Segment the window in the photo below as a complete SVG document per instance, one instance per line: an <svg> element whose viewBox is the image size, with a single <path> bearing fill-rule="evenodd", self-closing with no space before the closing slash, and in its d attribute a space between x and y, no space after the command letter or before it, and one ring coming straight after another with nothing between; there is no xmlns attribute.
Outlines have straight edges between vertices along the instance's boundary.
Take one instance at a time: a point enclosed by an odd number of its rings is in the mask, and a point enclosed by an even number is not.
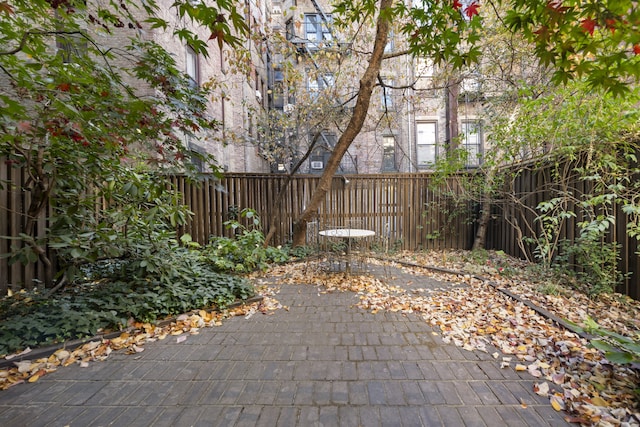
<svg viewBox="0 0 640 427"><path fill-rule="evenodd" d="M313 42L311 47L317 47L317 43L325 41L332 41L332 35L326 22L324 22L323 16L319 14L305 14L305 38L311 42ZM330 23L330 18L328 15L327 18Z"/></svg>
<svg viewBox="0 0 640 427"><path fill-rule="evenodd" d="M466 163L467 167L476 167L480 165L482 152L481 151L482 147L481 132L481 126L479 121L464 121L461 126L462 140L462 147L467 153L467 158Z"/></svg>
<svg viewBox="0 0 640 427"><path fill-rule="evenodd" d="M327 88L333 87L335 82L335 76L331 73L320 73L316 74L308 74L307 79L307 88L309 93L312 98L317 98L318 94L322 91Z"/></svg>
<svg viewBox="0 0 640 427"><path fill-rule="evenodd" d="M389 78L383 78L383 82L385 86L381 86L381 110L390 110L393 108L394 104L392 92L393 90L390 86L394 86L394 80Z"/></svg>
<svg viewBox="0 0 640 427"><path fill-rule="evenodd" d="M478 74L473 74L463 78L461 85L460 92L464 94L464 93L475 94L479 93L481 90L481 81Z"/></svg>
<svg viewBox="0 0 640 427"><path fill-rule="evenodd" d="M440 154L439 151L440 149L437 138L437 122L418 122L416 125L416 134L417 156L418 167L432 167Z"/></svg>
<svg viewBox="0 0 640 427"><path fill-rule="evenodd" d="M200 82L199 81L198 56L194 49L187 45L186 52L186 74L188 75L190 82L190 87L194 88L198 87Z"/></svg>
<svg viewBox="0 0 640 427"><path fill-rule="evenodd" d="M283 109L284 105L284 94L284 73L281 69L277 68L273 71L273 77L272 100L272 104L274 108Z"/></svg>
<svg viewBox="0 0 640 427"><path fill-rule="evenodd" d="M295 28L293 18L289 18L286 22L285 24L286 38L288 40L292 40L295 36Z"/></svg>
<svg viewBox="0 0 640 427"><path fill-rule="evenodd" d="M415 61L415 74L420 77L433 77L434 73L434 65L432 60L425 58L421 58L417 57Z"/></svg>
<svg viewBox="0 0 640 427"><path fill-rule="evenodd" d="M396 140L394 136L383 136L383 150L382 171L396 171Z"/></svg>
<svg viewBox="0 0 640 427"><path fill-rule="evenodd" d="M390 31L388 36L388 40L386 45L385 46L384 53L391 53L394 51L395 47L394 39L394 35L393 31Z"/></svg>

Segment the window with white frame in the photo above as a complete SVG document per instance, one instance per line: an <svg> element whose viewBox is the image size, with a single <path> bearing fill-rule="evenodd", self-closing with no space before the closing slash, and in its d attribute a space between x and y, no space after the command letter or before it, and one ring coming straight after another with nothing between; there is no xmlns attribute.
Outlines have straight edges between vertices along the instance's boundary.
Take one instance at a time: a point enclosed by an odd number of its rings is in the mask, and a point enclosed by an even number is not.
<svg viewBox="0 0 640 427"><path fill-rule="evenodd" d="M464 94L465 93L476 94L481 91L481 82L479 74L471 74L464 77L461 83L460 92Z"/></svg>
<svg viewBox="0 0 640 427"><path fill-rule="evenodd" d="M433 82L434 70L434 65L433 61L427 58L416 58L414 64L414 73L416 78L415 89L423 90L425 95L432 97L437 96L437 93L433 90L434 86Z"/></svg>
<svg viewBox="0 0 640 427"><path fill-rule="evenodd" d="M418 167L428 168L433 166L441 153L437 137L437 122L434 121L416 122L416 136L417 158Z"/></svg>
<svg viewBox="0 0 640 427"><path fill-rule="evenodd" d="M396 139L394 135L383 136L383 149L382 170L387 172L392 171L396 171Z"/></svg>
<svg viewBox="0 0 640 427"><path fill-rule="evenodd" d="M318 42L328 42L332 40L332 35L328 25L324 20L322 14L305 14L305 38L314 43L314 47ZM325 15L330 23L331 19L330 16Z"/></svg>
<svg viewBox="0 0 640 427"><path fill-rule="evenodd" d="M482 144L481 123L477 120L473 120L471 121L463 121L461 124L461 135L462 139L461 143L461 147L466 151L467 155L466 163L467 167L476 167L480 165L482 153Z"/></svg>
<svg viewBox="0 0 640 427"><path fill-rule="evenodd" d="M190 85L195 88L199 86L199 71L198 56L194 49L187 45L186 50L186 73L189 77Z"/></svg>

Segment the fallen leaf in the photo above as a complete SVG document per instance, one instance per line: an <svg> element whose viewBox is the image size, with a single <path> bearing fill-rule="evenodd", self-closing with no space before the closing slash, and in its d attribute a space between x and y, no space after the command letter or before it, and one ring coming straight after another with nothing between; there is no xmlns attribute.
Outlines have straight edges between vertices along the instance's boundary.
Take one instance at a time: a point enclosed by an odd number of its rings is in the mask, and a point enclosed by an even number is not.
<svg viewBox="0 0 640 427"><path fill-rule="evenodd" d="M557 411L561 411L565 409L565 404L561 397L560 397L556 395L552 395L551 397L550 395L550 402L553 409Z"/></svg>
<svg viewBox="0 0 640 427"><path fill-rule="evenodd" d="M548 383L544 382L545 383L535 383L533 387L534 392L537 394L541 396L548 396L549 392L549 387Z"/></svg>

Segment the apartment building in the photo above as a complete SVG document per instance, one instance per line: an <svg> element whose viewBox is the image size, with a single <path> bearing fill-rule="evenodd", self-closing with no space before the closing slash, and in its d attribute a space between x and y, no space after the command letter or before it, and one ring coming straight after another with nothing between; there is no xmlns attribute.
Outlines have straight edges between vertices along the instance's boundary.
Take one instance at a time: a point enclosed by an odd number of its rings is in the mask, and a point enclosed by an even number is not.
<svg viewBox="0 0 640 427"><path fill-rule="evenodd" d="M255 117L266 111L267 75L267 52L265 46L267 15L267 3L259 0L246 0L237 6L243 10L245 21L249 28L249 35L239 48L241 56L225 44L221 49L216 39L208 41L208 56L201 55L173 35L171 28L181 25L197 33L202 40L208 40L210 35L209 30L200 26L194 26L188 17L179 18L172 6L173 0L158 0L161 12L160 17L170 23L167 31L151 30L149 36L174 55L179 66L188 74L194 85L211 87L208 111L209 116L220 124L219 130L198 135L196 140L187 137L185 144L191 150L212 154L224 171L235 172L269 172L269 164L259 153L256 143L257 135Z"/></svg>
<svg viewBox="0 0 640 427"><path fill-rule="evenodd" d="M157 42L173 55L177 64L196 86L211 88L206 115L219 124L218 130L202 132L194 138L184 135L184 143L190 150L212 154L222 169L231 172L289 172L299 163L298 173L322 173L333 148L352 111L358 91L359 78L365 69L372 44L373 28L356 33L334 28L329 1L322 0L239 0L238 5L250 30L238 51L214 40L207 41L208 55L202 55L174 35L173 29L183 27L197 33L202 40L209 40L210 31L177 14L173 0L158 0L160 18L168 23L167 28L120 28L116 31L91 34L102 47L115 51L127 44L128 37L136 36ZM443 72L434 68L427 59L414 59L407 55L395 55L406 48L400 32L396 29L391 33L385 52L391 56L383 62L380 85L376 88L365 126L342 160L339 173L415 172L431 169L438 158L451 148L462 147L468 152L467 163L472 168L481 162L485 143L480 116L481 86L479 76L443 77ZM135 60L130 54L117 55L113 63L125 67ZM60 51L79 47L66 38L55 45ZM152 94L150 88L134 84L141 95Z"/></svg>
<svg viewBox="0 0 640 427"><path fill-rule="evenodd" d="M237 52L226 45L220 47L216 39L210 39L210 30L194 23L189 16L180 16L172 0L158 0L158 17L167 23L166 28L152 28L148 23L139 28L124 26L108 32L95 32L90 35L103 50L109 50L115 54L110 64L128 69L136 60L134 54L123 51L122 47L129 45L129 38L136 37L156 42L172 55L178 68L185 72L194 86L211 88L207 104L206 117L219 124L217 131L201 131L193 137L180 135L184 144L189 150L214 155L221 170L235 172L268 172L269 164L259 154L255 144L256 134L253 118L266 108L267 75L266 70L266 51L262 45L265 33L267 6L258 0L247 0L241 5L250 33ZM203 55L173 34L176 28L185 28L197 34L200 39L207 41L208 55ZM62 51L79 47L68 36L58 37L56 48ZM152 88L128 78L128 82L135 88L139 96L153 95ZM139 9L131 12L143 23L147 16ZM198 163L199 169L206 171L206 165Z"/></svg>
<svg viewBox="0 0 640 427"><path fill-rule="evenodd" d="M380 74L381 83L375 90L365 126L343 158L339 173L419 172L432 169L436 160L448 150L459 148L466 152L467 167L478 167L485 147L481 118L481 80L478 74L447 76L445 70L435 69L428 59L417 59L399 53L406 49L406 44L397 28L391 32L385 51L390 57L384 60ZM303 115L291 121L287 136L281 135L282 145L296 145L289 149L300 159L311 146L311 153L300 171L310 173L321 173L354 103L359 79L366 65L367 53L372 47L373 29L355 34L343 30L340 34L333 28L329 3L317 0L272 0L271 15L272 36L283 44L285 39L293 48L288 50L280 48L271 58L269 108L288 116ZM295 159L283 159L276 169L284 173ZM318 133L320 138L314 143L313 135Z"/></svg>

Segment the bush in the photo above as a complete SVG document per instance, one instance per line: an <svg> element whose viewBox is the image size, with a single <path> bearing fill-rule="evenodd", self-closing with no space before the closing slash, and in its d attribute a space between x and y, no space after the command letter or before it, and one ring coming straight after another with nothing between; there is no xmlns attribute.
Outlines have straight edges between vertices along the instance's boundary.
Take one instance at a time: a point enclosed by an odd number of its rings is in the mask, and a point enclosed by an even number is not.
<svg viewBox="0 0 640 427"><path fill-rule="evenodd" d="M234 237L213 237L202 253L203 259L219 271L236 272L245 272L266 269L269 263L288 261L289 257L286 251L280 248L268 247L264 246L265 239L261 227L260 219L253 209L244 209L240 214L241 219L233 219L225 222L225 226L234 232ZM240 220L248 222L248 226L243 225Z"/></svg>
<svg viewBox="0 0 640 427"><path fill-rule="evenodd" d="M210 265L201 261L198 251L177 248L157 255L155 263L140 267L141 261L111 260L85 266L83 270L89 280L71 287L61 295L49 296L36 292L23 292L0 300L0 355L14 352L29 346L44 346L68 340L88 337L111 330L119 330L125 327L130 319L143 322L148 322L196 309L211 307L223 308L237 300L245 300L254 294L254 290L245 279L213 271Z"/></svg>
<svg viewBox="0 0 640 427"><path fill-rule="evenodd" d="M575 271L578 281L586 286L585 292L591 296L596 296L602 293L612 293L620 283L624 280L624 276L618 268L620 244L603 242L598 236L584 233L572 242L564 241L561 245L560 255L555 258L554 267L566 273Z"/></svg>

